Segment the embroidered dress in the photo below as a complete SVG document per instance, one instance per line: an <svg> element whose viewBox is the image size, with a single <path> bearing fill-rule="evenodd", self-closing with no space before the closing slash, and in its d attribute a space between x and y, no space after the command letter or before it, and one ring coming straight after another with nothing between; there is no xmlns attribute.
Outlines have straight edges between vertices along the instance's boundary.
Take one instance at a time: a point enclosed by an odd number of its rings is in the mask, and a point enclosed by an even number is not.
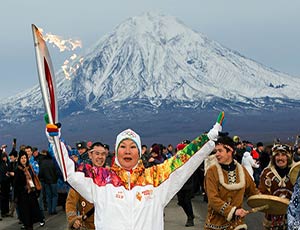
<svg viewBox="0 0 300 230"><path fill-rule="evenodd" d="M244 196L244 194L248 196L254 195L258 193L252 178L248 173L247 170L236 161L226 167L222 166L217 162L213 165L208 168L205 178L205 187L208 198L208 212L205 224L204 229L208 230L217 229L236 229L247 229L247 225L244 223L244 219L235 217L234 214L236 209L242 207Z"/></svg>

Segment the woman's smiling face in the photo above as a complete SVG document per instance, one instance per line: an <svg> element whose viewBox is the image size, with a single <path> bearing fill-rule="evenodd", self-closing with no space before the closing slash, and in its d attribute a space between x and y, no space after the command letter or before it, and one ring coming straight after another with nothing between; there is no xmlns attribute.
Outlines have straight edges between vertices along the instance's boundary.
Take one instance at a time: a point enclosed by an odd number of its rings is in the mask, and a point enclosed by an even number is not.
<svg viewBox="0 0 300 230"><path fill-rule="evenodd" d="M121 141L118 148L117 158L120 165L122 167L127 170L130 170L137 165L139 158L139 151L137 146L135 142L130 139L126 139L122 141Z"/></svg>

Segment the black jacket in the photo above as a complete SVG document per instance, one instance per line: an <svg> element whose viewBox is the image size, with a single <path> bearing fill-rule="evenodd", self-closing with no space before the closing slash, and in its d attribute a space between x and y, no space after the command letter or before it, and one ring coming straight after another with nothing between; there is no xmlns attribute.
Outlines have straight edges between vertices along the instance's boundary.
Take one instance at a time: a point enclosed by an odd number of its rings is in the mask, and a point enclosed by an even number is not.
<svg viewBox="0 0 300 230"><path fill-rule="evenodd" d="M39 177L40 181L45 183L48 184L56 184L58 179L58 176L56 168L54 163L51 157L49 156L43 156L40 161L40 167L39 165L40 170L39 173Z"/></svg>

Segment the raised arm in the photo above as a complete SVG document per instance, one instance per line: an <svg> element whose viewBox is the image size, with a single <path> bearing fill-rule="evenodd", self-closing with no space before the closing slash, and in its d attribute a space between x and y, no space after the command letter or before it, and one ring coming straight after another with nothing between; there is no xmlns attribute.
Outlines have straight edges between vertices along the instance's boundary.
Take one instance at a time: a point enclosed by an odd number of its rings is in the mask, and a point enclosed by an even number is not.
<svg viewBox="0 0 300 230"><path fill-rule="evenodd" d="M171 158L167 160L162 164L158 165L146 170L156 170L157 178L154 178L154 185L158 186L162 183L161 189L168 192L161 192L166 195L162 197L163 201L166 205L168 203L195 171L205 159L213 150L215 146L214 142L217 138L222 130L222 122L224 118L224 112L221 112L218 117L217 121L211 130L207 134L203 134L196 138L188 145L183 149L179 151Z"/></svg>
<svg viewBox="0 0 300 230"><path fill-rule="evenodd" d="M85 177L83 172L76 172L75 169L75 165L73 161L69 158L68 151L65 145L61 140L59 148L60 147L62 155L61 156L58 155L60 154L57 150L57 149L54 145L53 136L58 137L60 137L60 130L58 126L52 124L48 124L46 127L46 135L50 144L50 148L51 148L54 154L54 156L61 170L66 172L65 176L68 183L87 200L92 203L94 202L93 192L92 192L94 184L91 178ZM62 161L61 162L60 158L61 157Z"/></svg>

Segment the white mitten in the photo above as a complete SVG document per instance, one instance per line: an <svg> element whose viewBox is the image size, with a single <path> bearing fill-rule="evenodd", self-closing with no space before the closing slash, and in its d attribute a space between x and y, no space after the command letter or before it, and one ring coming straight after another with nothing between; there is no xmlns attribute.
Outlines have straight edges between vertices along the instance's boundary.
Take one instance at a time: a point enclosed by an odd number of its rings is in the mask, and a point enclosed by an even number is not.
<svg viewBox="0 0 300 230"><path fill-rule="evenodd" d="M208 132L207 136L208 136L210 140L215 141L217 141L217 139L219 136L219 132L223 131L222 130L222 126L217 122L216 122L212 129Z"/></svg>

